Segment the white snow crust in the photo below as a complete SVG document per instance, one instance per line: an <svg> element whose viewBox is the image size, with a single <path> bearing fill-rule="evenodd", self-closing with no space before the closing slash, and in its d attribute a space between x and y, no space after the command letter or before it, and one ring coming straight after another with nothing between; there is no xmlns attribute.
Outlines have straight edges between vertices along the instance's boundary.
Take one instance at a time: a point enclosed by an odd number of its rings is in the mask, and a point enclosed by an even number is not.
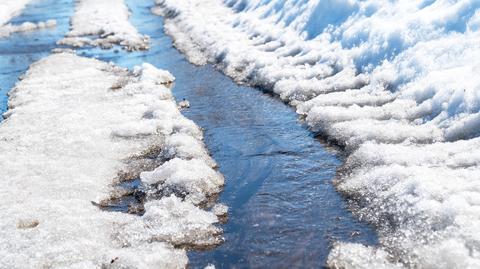
<svg viewBox="0 0 480 269"><path fill-rule="evenodd" d="M174 44L195 64L212 63L240 83L245 83L271 90L296 108L313 129L346 148L349 156L337 180L338 188L359 203L358 216L378 226L381 249L364 248L357 244L338 243L329 258L330 267L348 268L389 267L434 268L480 268L480 262L480 141L480 0L416 0L410 1L358 0L157 0L158 6L152 9L154 13L165 16L165 31L174 38Z"/></svg>
<svg viewBox="0 0 480 269"><path fill-rule="evenodd" d="M224 182L222 175L213 169L215 162L209 157L202 140L202 133L199 127L181 115L169 89L164 85L173 82L174 76L147 63L131 71L93 59L83 58L70 53L58 53L34 63L10 93L9 108L0 127L0 179L2 184L0 212L0 268L185 268L188 262L184 247L204 247L221 243L221 229L216 226L219 204L210 212L196 205L204 199L219 192ZM160 157L170 159L152 172L142 174L143 185L154 193L168 187L186 190L187 197L183 198L174 193L145 201L145 212L142 216L102 210L90 202L99 203L113 193L119 171L127 169L130 161L158 146L167 154ZM187 150L193 144L192 151Z"/></svg>
<svg viewBox="0 0 480 269"><path fill-rule="evenodd" d="M67 33L66 37L57 43L63 45L68 45L76 47L82 47L87 45L94 46L99 46L103 48L110 48L116 44L121 46L130 51L135 50L146 50L149 46L149 37L145 35L141 35L133 25L129 21L129 11L123 0L80 0L76 2L76 10L74 15L71 20L71 30Z"/></svg>

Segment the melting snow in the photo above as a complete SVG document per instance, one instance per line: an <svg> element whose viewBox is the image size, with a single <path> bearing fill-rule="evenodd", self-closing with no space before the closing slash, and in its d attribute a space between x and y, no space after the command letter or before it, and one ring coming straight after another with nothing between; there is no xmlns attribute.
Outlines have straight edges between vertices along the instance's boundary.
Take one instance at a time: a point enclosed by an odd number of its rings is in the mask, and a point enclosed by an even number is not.
<svg viewBox="0 0 480 269"><path fill-rule="evenodd" d="M218 222L217 214L227 212L223 205L218 205L210 212L196 206L210 196L219 192L224 183L222 175L213 169L216 165L203 146L201 128L181 115L169 89L164 85L174 80L172 75L147 64L130 71L96 60L79 57L70 53L59 53L50 56L32 65L26 74L10 93L9 109L0 127L0 165L2 184L0 214L0 264L7 268L185 268L188 261L184 247L205 247L221 243L221 229L213 225ZM152 172L145 172L141 177L144 185L150 192L157 192L167 187L185 189L186 197L169 195L145 201L145 214L141 216L116 212L103 211L90 203L100 201L112 195L114 182L131 159L159 146L164 159L170 159Z"/></svg>
<svg viewBox="0 0 480 269"><path fill-rule="evenodd" d="M368 248L353 244L338 243L330 255L329 265L343 267L386 267L461 268L480 268L480 210L478 197L480 193L479 152L480 94L480 0L447 1L329 0L224 0L157 0L158 6L151 10L157 14L166 16L165 29L174 39L174 44L195 64L213 63L236 80L272 90L306 117L307 123L326 137L344 146L350 154L342 173L337 180L339 189L357 200L361 206L358 216L377 224L380 233L381 249Z"/></svg>

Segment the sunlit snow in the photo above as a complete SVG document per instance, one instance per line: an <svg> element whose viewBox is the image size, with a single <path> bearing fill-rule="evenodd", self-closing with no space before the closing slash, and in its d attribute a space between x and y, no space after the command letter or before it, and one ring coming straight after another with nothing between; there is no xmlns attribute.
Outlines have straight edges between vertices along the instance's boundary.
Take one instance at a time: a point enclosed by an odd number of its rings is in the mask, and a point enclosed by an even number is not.
<svg viewBox="0 0 480 269"><path fill-rule="evenodd" d="M251 84L274 92L304 115L307 123L326 138L344 147L350 154L337 180L339 189L362 205L358 216L377 225L381 238L381 249L363 249L360 245L337 244L330 257L329 265L342 267L401 266L432 268L480 268L480 239L478 233L480 210L477 197L480 193L479 152L480 79L480 2L475 0L446 1L440 0L395 1L379 0L356 1L352 0L187 0L183 1L157 0L158 6L151 11L166 17L165 29L174 39L175 45L195 64L212 63L238 82Z"/></svg>

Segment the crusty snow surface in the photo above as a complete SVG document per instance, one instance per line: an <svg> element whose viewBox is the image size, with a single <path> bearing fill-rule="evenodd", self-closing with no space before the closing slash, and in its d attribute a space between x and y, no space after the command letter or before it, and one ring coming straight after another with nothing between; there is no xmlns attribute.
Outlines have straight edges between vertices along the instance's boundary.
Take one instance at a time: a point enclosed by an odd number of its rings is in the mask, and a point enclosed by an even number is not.
<svg viewBox="0 0 480 269"><path fill-rule="evenodd" d="M213 168L217 165L209 156L202 141L202 132L193 122L182 116L166 84L175 80L171 74L147 64L130 71L97 60L84 58L68 53L52 55L32 65L10 94L9 109L0 127L0 166L2 186L0 212L0 268L184 268L188 261L185 250L174 246L205 247L221 243L221 230L214 225L226 211L225 206L216 205L210 212L197 206L206 203L210 197L222 189L224 178ZM150 161L153 153L161 154L163 162L152 171L139 174L143 185L153 198L144 202L145 212L142 216L116 212L103 211L91 202L100 203L115 194L115 183L122 180L121 174ZM182 190L183 197L168 194L167 189Z"/></svg>
<svg viewBox="0 0 480 269"><path fill-rule="evenodd" d="M115 44L120 45L129 50L144 50L149 48L149 37L140 34L134 26L129 21L129 11L123 0L78 0L76 2L75 13L71 20L71 30L64 39L57 42L62 45L69 45L77 47L82 47L87 45L96 46L100 46L103 48L111 48Z"/></svg>
<svg viewBox="0 0 480 269"><path fill-rule="evenodd" d="M480 107L480 0L419 0L405 1L371 0L362 1L352 0L157 0L158 6L152 9L154 13L166 16L165 29L174 39L175 45L187 55L190 61L197 64L213 63L237 81L270 89L304 115L308 124L326 137L345 147L349 155L337 181L338 189L359 202L358 216L378 225L381 247L375 248L339 242L334 246L328 262L331 267L362 268L400 267L427 268L480 268L480 262Z"/></svg>

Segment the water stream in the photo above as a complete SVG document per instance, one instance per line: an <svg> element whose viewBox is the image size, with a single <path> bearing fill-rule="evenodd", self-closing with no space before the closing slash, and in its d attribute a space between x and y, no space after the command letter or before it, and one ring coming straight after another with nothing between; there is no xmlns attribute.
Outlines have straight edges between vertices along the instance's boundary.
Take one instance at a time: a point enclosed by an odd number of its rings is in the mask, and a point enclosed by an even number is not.
<svg viewBox="0 0 480 269"><path fill-rule="evenodd" d="M337 240L376 244L377 239L373 228L355 219L347 209L347 202L336 192L332 183L336 170L342 161L342 153L321 143L303 124L292 109L276 98L256 89L238 85L210 65L197 67L189 63L182 54L173 48L171 39L163 33L163 19L150 13L151 0L127 0L132 13L132 22L141 33L151 36L151 50L129 53L117 49L103 50L96 48L79 49L77 54L114 62L119 65L129 67L147 62L168 70L177 78L173 91L177 99L187 98L192 105L184 114L205 129L205 142L226 178L226 186L219 200L230 207L228 222L222 226L225 232L225 243L213 250L189 252L190 268L199 268L211 263L218 268L318 268L324 265L332 243ZM17 77L24 72L29 64L47 55L56 42L68 30L68 18L73 10L73 0L45 0L29 6L15 22L57 19L58 28L28 33L15 34L6 39L0 39L0 110L5 111L6 90L12 87Z"/></svg>

